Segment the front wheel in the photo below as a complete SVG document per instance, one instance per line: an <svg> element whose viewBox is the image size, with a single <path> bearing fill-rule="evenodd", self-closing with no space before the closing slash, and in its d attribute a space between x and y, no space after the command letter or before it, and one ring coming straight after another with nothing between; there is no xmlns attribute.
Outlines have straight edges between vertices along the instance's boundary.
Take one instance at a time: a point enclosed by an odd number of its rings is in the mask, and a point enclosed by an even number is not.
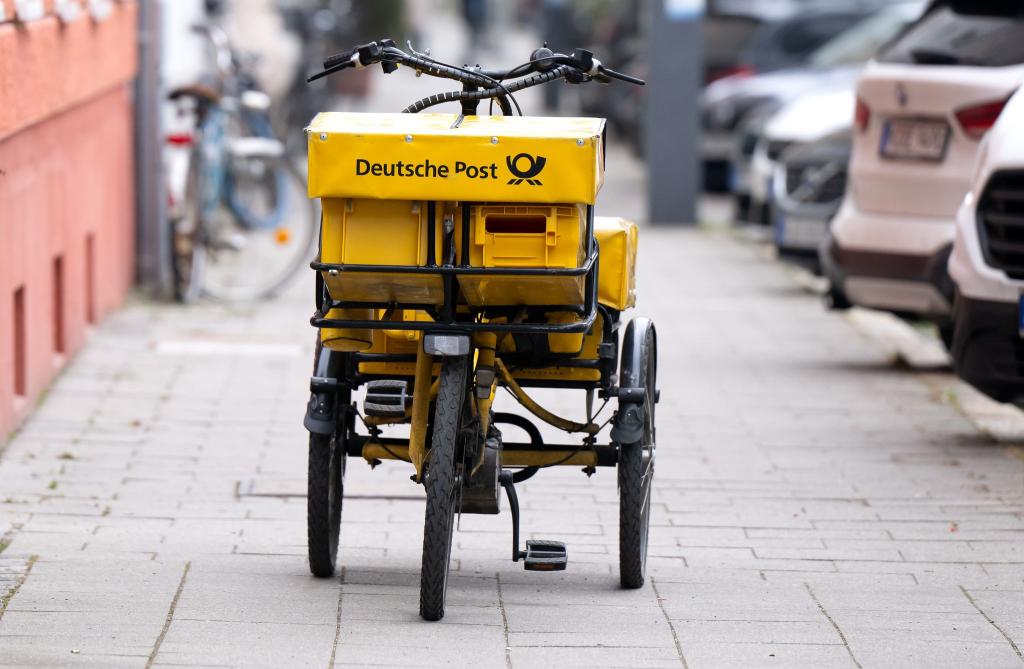
<svg viewBox="0 0 1024 669"><path fill-rule="evenodd" d="M457 498L461 485L458 439L463 423L467 382L468 358L461 357L446 359L442 366L434 417L432 439L424 477L426 503L421 570L420 613L425 620L436 621L444 617L446 592Z"/></svg>

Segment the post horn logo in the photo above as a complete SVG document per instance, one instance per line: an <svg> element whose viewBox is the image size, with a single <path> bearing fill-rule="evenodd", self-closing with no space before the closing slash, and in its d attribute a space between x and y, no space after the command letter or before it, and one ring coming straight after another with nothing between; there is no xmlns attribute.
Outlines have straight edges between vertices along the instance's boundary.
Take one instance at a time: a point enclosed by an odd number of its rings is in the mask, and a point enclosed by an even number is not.
<svg viewBox="0 0 1024 669"><path fill-rule="evenodd" d="M532 156L526 153L520 153L513 157L507 155L506 160L507 167L514 177L508 181L508 185L521 185L525 180L528 184L536 186L542 185L542 182L536 178L544 168L546 164L546 158L541 156ZM529 164L525 170L520 169L520 164L524 162Z"/></svg>

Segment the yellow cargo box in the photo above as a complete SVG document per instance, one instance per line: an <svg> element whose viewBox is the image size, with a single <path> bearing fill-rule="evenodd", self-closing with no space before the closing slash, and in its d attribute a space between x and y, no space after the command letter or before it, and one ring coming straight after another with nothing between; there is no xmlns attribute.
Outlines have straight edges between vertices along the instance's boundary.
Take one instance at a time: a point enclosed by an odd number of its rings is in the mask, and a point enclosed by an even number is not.
<svg viewBox="0 0 1024 669"><path fill-rule="evenodd" d="M362 198L404 200L443 200L464 202L594 203L604 178L604 120L592 118L554 118L487 116L469 116L461 119L455 114L401 114L329 112L319 114L308 128L309 156L309 196L315 198Z"/></svg>

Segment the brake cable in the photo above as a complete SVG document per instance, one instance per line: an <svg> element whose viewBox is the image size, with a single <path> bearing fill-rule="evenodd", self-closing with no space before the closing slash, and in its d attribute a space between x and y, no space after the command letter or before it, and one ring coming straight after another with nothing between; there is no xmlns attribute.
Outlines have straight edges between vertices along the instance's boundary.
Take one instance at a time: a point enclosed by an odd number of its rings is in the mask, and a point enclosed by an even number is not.
<svg viewBox="0 0 1024 669"><path fill-rule="evenodd" d="M483 100L491 98L501 98L501 88L491 88L478 91L451 91L426 97L408 106L402 113L416 113L430 107L449 102L465 100ZM503 86L509 93L518 91L555 80L564 76L577 69L567 65L561 65L547 72L538 73Z"/></svg>
<svg viewBox="0 0 1024 669"><path fill-rule="evenodd" d="M387 47L382 54L382 61L385 54L392 57L388 62L405 65L413 68L418 72L425 72L431 75L480 86L490 86L485 90L492 90L499 89L500 94L492 97L497 97L501 100L509 98L520 116L523 115L521 107L510 90L499 80L480 72L440 62L428 56L419 54L411 55L404 52L396 47ZM499 103L505 113L511 114L511 109L506 102L503 106L500 101ZM463 77L453 76L453 72L463 75Z"/></svg>

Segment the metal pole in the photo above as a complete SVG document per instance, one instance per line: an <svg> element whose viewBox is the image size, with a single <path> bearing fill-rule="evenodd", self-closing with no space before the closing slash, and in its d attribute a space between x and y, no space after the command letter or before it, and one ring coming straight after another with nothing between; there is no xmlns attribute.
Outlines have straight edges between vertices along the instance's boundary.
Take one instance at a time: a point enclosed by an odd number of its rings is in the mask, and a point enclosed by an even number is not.
<svg viewBox="0 0 1024 669"><path fill-rule="evenodd" d="M165 177L163 165L163 131L161 117L162 88L161 61L163 0L140 0L139 5L139 69L135 83L136 229L136 282L145 290L158 297L169 297L171 285L169 261L169 237L166 233L165 188Z"/></svg>
<svg viewBox="0 0 1024 669"><path fill-rule="evenodd" d="M648 98L646 107L645 146L648 168L649 219L653 223L696 224L696 207L701 185L698 149L700 126L697 100L702 86L703 56L701 21L704 11L704 0L650 0Z"/></svg>

